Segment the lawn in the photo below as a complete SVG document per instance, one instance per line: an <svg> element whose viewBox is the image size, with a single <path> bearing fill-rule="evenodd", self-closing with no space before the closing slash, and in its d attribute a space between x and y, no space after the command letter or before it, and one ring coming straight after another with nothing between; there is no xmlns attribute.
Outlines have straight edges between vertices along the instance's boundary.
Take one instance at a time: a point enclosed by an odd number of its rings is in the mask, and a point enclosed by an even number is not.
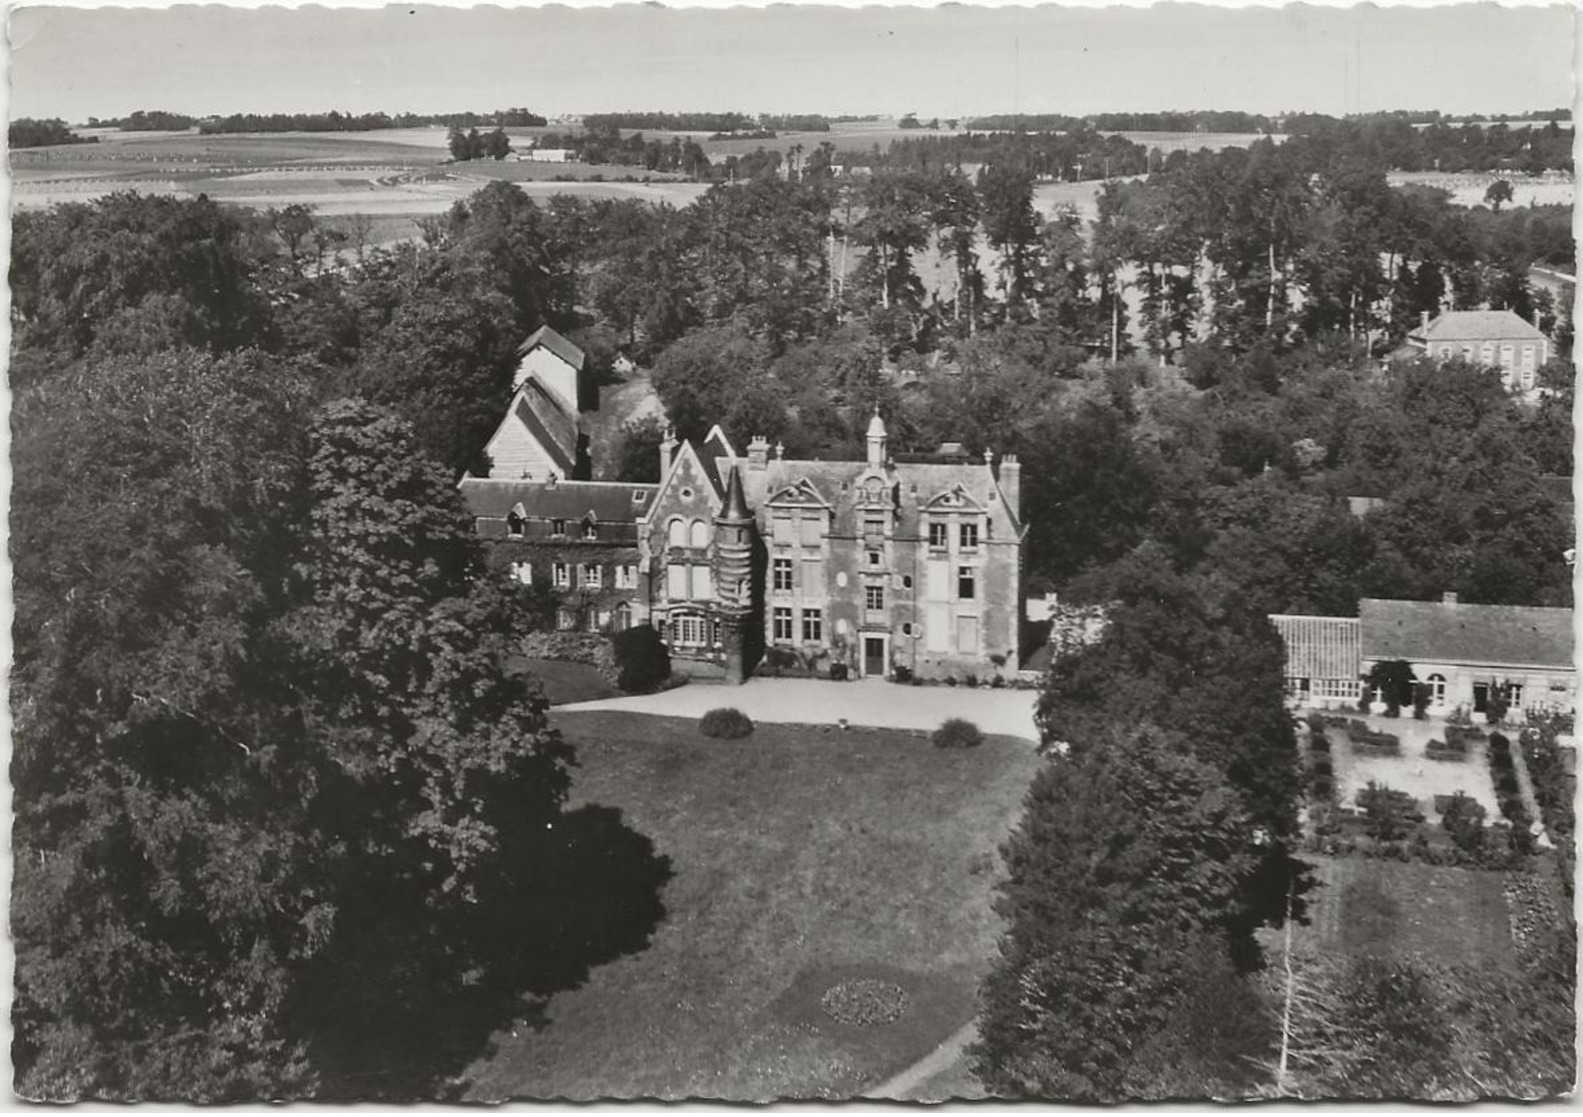
<svg viewBox="0 0 1583 1117"><path fill-rule="evenodd" d="M1357 857L1338 858L1313 857L1321 887L1316 890L1310 925L1297 933L1312 946L1331 952L1382 955L1420 954L1438 961L1476 965L1510 966L1514 964L1508 911L1500 872L1436 866Z"/></svg>
<svg viewBox="0 0 1583 1117"><path fill-rule="evenodd" d="M992 956L1000 926L989 905L1000 865L995 850L1020 812L1021 797L1039 763L1027 741L992 737L979 749L944 752L914 732L761 725L748 738L727 742L703 738L691 720L611 712L555 714L554 721L579 750L572 807L617 808L625 825L650 838L672 871L659 896L664 912L647 946L594 969L583 984L524 1007L523 1022L501 1034L469 1071L469 1100L711 1097L743 1101L790 1097L850 1098L916 1062L974 1016L977 984ZM820 1005L826 992L840 982L868 978L903 991L906 1009L895 1022L866 1026L838 1023Z"/></svg>

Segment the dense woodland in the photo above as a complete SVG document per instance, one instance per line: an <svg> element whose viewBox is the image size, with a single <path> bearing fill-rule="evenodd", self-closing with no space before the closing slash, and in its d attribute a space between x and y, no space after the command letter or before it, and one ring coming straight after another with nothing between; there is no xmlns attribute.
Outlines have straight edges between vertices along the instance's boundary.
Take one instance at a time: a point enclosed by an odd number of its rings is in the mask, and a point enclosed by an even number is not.
<svg viewBox="0 0 1583 1117"><path fill-rule="evenodd" d="M501 655L537 619L528 600L487 579L453 481L477 459L508 398L515 345L542 322L572 335L604 375L621 352L645 365L680 434L695 437L717 420L738 443L763 433L795 456L861 456L863 425L878 404L897 454L933 451L943 440L1022 457L1030 589L1113 606L1110 634L1049 677L1039 708L1050 763L1007 850L1005 955L988 985L978 1073L994 1091L1086 1097L1255 1090L1246 1056L1268 1040L1255 927L1285 912L1300 782L1269 611L1353 612L1361 595L1569 605L1571 510L1541 478L1572 473L1572 370L1552 362L1538 403L1517 401L1489 369L1378 359L1423 312L1486 303L1542 315L1570 345L1570 314L1528 286L1528 263L1572 264L1562 212L1453 208L1443 193L1388 188L1381 157L1319 131L1299 141L1169 159L1145 180L1106 187L1092 229L1071 212L1038 217L1028 161L994 162L973 182L941 160L847 184L813 173L720 185L685 209L558 196L541 207L499 182L422 225L419 240L377 250L300 205L257 215L198 200L122 195L15 216L13 245L14 893L17 1088L30 1097L188 1098L439 1094L522 990L554 988L576 964L537 948L560 881L598 877L599 848L556 830L573 764L528 681L501 675ZM1557 1021L1553 981L1512 987L1504 1021ZM628 428L619 473L652 480L659 427ZM1129 343L1122 288L1142 293L1141 348ZM1393 976L1347 972L1323 978L1349 994ZM1360 1008L1347 1025L1359 1043L1379 1021Z"/></svg>

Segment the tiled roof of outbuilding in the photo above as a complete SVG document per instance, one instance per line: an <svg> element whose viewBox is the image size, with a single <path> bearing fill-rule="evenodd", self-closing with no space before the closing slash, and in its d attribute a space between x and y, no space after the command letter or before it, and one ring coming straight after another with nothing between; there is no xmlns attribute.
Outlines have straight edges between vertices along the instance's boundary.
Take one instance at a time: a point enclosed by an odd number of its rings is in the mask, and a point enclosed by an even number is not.
<svg viewBox="0 0 1583 1117"><path fill-rule="evenodd" d="M584 365L585 356L582 350L548 325L540 327L518 346L516 354L519 358L525 356L537 346L542 345L575 369L580 371Z"/></svg>
<svg viewBox="0 0 1583 1117"><path fill-rule="evenodd" d="M1572 609L1370 599L1362 599L1359 610L1362 652L1366 659L1571 668L1574 662L1573 613Z"/></svg>
<svg viewBox="0 0 1583 1117"><path fill-rule="evenodd" d="M1444 313L1429 323L1427 328L1416 332L1426 341L1545 340L1546 336L1532 324L1510 310L1481 311L1452 311Z"/></svg>

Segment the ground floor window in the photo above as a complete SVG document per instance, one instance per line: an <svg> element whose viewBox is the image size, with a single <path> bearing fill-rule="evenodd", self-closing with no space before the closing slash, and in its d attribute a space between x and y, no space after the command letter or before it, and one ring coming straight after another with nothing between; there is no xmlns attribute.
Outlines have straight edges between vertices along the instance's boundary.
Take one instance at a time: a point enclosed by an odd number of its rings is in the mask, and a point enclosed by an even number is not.
<svg viewBox="0 0 1583 1117"><path fill-rule="evenodd" d="M802 638L804 642L821 642L823 637L822 626L822 609L805 609L802 613Z"/></svg>
<svg viewBox="0 0 1583 1117"><path fill-rule="evenodd" d="M792 610L788 607L775 607L773 611L772 624L772 639L777 642L790 642L793 638L793 623Z"/></svg>
<svg viewBox="0 0 1583 1117"><path fill-rule="evenodd" d="M1430 700L1433 707L1438 709L1445 707L1447 682L1445 676L1436 673L1430 675L1426 681L1430 689Z"/></svg>
<svg viewBox="0 0 1583 1117"><path fill-rule="evenodd" d="M569 630L575 628L576 624L576 615L575 611L569 608L562 607L558 609L556 614L557 628L561 630Z"/></svg>
<svg viewBox="0 0 1583 1117"><path fill-rule="evenodd" d="M704 617L692 614L684 614L672 617L671 645L681 647L702 647L708 643L708 623Z"/></svg>
<svg viewBox="0 0 1583 1117"><path fill-rule="evenodd" d="M625 602L620 602L615 606L612 616L613 627L617 631L625 631L631 628L632 622L632 611L630 605Z"/></svg>

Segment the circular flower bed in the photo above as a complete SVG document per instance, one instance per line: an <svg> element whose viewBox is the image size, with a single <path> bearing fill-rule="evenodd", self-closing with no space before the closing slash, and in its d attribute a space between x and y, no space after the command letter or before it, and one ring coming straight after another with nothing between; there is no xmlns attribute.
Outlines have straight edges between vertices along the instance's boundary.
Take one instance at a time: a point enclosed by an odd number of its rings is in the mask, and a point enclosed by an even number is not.
<svg viewBox="0 0 1583 1117"><path fill-rule="evenodd" d="M892 1023L903 1015L907 1007L907 995L903 989L894 983L872 978L860 978L841 982L827 990L821 998L821 1007L830 1017L843 1024L864 1027Z"/></svg>

